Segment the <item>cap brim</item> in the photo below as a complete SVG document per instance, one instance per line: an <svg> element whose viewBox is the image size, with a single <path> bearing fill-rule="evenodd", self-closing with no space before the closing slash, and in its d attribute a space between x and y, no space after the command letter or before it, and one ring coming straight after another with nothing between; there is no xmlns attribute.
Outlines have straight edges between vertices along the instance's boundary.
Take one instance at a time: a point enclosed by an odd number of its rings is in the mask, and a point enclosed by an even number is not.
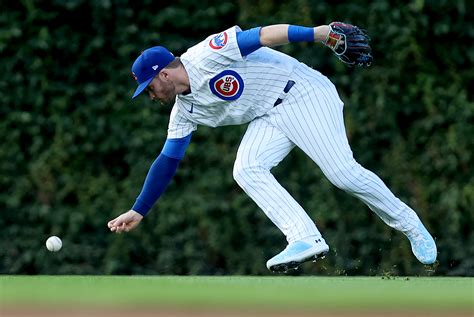
<svg viewBox="0 0 474 317"><path fill-rule="evenodd" d="M154 76L144 82L138 85L137 89L135 91L133 97L132 95L132 99L136 98L140 93L142 93L152 80L153 80Z"/></svg>

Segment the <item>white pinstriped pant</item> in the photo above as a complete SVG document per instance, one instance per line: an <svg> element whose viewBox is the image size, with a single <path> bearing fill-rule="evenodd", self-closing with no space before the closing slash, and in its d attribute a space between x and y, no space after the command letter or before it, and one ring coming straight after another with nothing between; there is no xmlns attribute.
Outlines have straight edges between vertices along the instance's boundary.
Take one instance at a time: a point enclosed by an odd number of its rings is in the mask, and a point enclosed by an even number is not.
<svg viewBox="0 0 474 317"><path fill-rule="evenodd" d="M361 200L386 223L397 230L405 232L412 229L419 220L415 212L392 193L378 176L363 167L355 161L347 139L343 117L343 103L340 99L334 86L328 79L305 65L301 64L295 71L291 79L296 82L280 105L275 107L263 116L255 119L250 123L238 150L233 173L235 180L285 235L289 243L310 236L320 234L315 224L304 210L296 201L277 181L270 172L271 168L277 165L296 146L303 150L319 167L332 184Z"/></svg>

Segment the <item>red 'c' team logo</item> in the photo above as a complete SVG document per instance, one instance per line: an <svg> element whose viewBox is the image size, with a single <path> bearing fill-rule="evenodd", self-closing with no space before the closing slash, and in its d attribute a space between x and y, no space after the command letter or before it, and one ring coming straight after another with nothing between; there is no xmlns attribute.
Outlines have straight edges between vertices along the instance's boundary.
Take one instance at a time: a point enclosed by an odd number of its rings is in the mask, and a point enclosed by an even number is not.
<svg viewBox="0 0 474 317"><path fill-rule="evenodd" d="M221 99L226 100L234 100L238 99L241 95L243 91L244 87L244 83L241 76L236 72L232 70L225 70L210 80L210 88L213 94Z"/></svg>
<svg viewBox="0 0 474 317"><path fill-rule="evenodd" d="M234 76L230 75L228 75L218 80L214 85L215 88L217 92L226 97L231 97L235 96L238 91L239 85L239 84L237 80Z"/></svg>
<svg viewBox="0 0 474 317"><path fill-rule="evenodd" d="M228 34L225 32L223 32L216 35L211 39L209 43L210 47L217 50L223 48L227 44L228 38Z"/></svg>

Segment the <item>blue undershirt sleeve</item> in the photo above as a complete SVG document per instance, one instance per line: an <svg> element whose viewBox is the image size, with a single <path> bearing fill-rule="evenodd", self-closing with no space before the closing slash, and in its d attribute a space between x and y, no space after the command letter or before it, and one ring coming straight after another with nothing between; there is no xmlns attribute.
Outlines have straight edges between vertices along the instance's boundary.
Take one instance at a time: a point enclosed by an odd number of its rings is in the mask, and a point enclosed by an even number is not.
<svg viewBox="0 0 474 317"><path fill-rule="evenodd" d="M190 142L192 134L189 134L189 135L183 138L181 138L167 139L162 150L162 153L172 158L179 159L179 160L183 158L186 150Z"/></svg>
<svg viewBox="0 0 474 317"><path fill-rule="evenodd" d="M257 27L244 31L238 32L236 33L237 41L238 46L242 56L244 57L262 47L260 40L260 31L261 27Z"/></svg>
<svg viewBox="0 0 474 317"><path fill-rule="evenodd" d="M160 154L150 167L142 189L133 206L132 209L144 216L146 215L165 190L175 173L180 161L184 156L185 151L190 142L191 134L184 138L174 139L167 139L163 148Z"/></svg>

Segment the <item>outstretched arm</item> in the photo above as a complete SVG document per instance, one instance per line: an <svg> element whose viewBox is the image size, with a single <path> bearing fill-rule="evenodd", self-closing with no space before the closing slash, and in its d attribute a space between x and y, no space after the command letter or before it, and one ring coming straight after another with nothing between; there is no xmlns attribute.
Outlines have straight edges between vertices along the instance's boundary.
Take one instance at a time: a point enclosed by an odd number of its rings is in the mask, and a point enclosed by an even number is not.
<svg viewBox="0 0 474 317"><path fill-rule="evenodd" d="M168 139L165 144L160 154L151 166L145 181L141 192L131 210L127 211L116 218L108 222L109 229L113 232L119 233L125 231L129 231L137 226L142 219L148 212L164 191L174 175L176 171L180 161L184 156L185 151L189 144L191 138L191 134L186 137L178 139Z"/></svg>
<svg viewBox="0 0 474 317"><path fill-rule="evenodd" d="M285 24L278 24L261 27L257 27L237 33L237 40L242 56L246 56L259 48L263 46L271 47L286 44L290 42L313 42L318 41L327 44L327 40L330 29L329 25L325 25L314 27L307 27Z"/></svg>
<svg viewBox="0 0 474 317"><path fill-rule="evenodd" d="M340 60L350 66L356 65L366 67L370 66L373 58L371 54L371 49L369 43L370 39L365 31L353 25L339 22L333 22L328 25L323 25L315 27L307 27L285 24L281 24L258 27L252 29L237 33L237 40L242 57L245 56L264 46L272 47L292 42L320 42L331 49Z"/></svg>

